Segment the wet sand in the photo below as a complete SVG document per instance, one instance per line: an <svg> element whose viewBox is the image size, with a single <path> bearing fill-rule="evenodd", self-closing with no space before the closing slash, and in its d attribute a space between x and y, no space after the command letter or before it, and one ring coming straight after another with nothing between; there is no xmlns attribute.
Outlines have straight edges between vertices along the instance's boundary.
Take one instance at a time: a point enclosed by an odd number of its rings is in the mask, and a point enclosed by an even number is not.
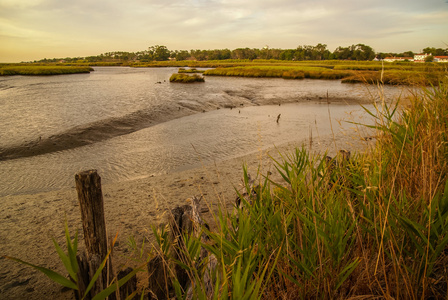
<svg viewBox="0 0 448 300"><path fill-rule="evenodd" d="M204 216L213 227L213 213L221 202L227 209L231 209L235 199L235 188L241 188L242 168L243 163L248 165L249 173L255 175L259 164L264 175L270 169L275 179L280 180L269 156L278 157L279 152L286 153L298 146L304 145L309 148L311 143L307 138L289 144L221 162L208 164L198 168L164 175L104 185L103 189L106 223L109 235L115 235L118 231L118 242L114 250L114 265L118 267L126 262L132 251L128 245L128 238L133 235L139 246L144 238L152 242L152 225L159 226L165 223L167 213L176 206L186 204L186 199L194 195L203 195L202 207L208 209ZM63 273L63 269L50 238L54 236L60 244L64 244L64 221L66 217L72 233L79 229L80 249L84 247L82 240L82 225L76 192L74 188L36 194L7 196L0 197L0 254L13 256ZM63 289L38 271L1 257L0 262L0 293L3 299L74 299L72 291ZM374 141L365 141L359 133L351 132L335 136L313 137L311 151L322 152L328 150L331 156L340 149L347 149L353 152L366 150ZM145 242L145 251L149 252L151 248L150 242ZM139 280L144 280L145 273L140 273Z"/></svg>

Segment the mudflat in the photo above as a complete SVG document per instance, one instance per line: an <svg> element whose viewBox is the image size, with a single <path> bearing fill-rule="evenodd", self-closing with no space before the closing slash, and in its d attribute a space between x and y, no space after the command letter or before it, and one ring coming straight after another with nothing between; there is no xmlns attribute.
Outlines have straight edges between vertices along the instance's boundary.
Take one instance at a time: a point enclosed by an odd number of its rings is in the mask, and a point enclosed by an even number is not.
<svg viewBox="0 0 448 300"><path fill-rule="evenodd" d="M213 228L214 221L213 215L220 205L225 209L232 210L236 195L235 189L240 189L243 175L243 164L247 165L250 174L255 177L260 166L260 174L266 174L269 170L275 180L281 180L275 169L272 157L277 158L288 153L296 147L306 146L313 153L321 153L328 151L328 155L334 155L340 149L346 149L355 152L364 151L374 143L374 139L366 141L360 133L331 135L301 140L266 150L260 150L244 156L216 163L210 163L194 169L130 181L102 185L108 235L112 237L118 233L118 241L114 249L114 266L135 265L127 260L133 251L128 243L130 237L134 237L137 245L141 245L145 238L145 252L150 253L153 240L151 226L164 226L167 214L178 205L187 204L187 199L195 195L203 195L201 204L204 217ZM64 269L50 239L54 237L60 244L64 245L64 223L66 219L72 234L79 229L80 249L84 248L80 210L76 192L74 188L41 193L0 197L0 254L11 256L64 273ZM74 299L73 291L62 288L38 271L7 259L0 258L0 293L4 299ZM138 273L139 284L144 284L146 273Z"/></svg>

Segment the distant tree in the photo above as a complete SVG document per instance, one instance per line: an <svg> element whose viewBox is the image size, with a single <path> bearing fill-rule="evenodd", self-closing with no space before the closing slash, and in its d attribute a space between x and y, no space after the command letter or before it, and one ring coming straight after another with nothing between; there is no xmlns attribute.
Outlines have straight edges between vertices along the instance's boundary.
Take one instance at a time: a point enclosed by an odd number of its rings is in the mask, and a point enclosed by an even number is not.
<svg viewBox="0 0 448 300"><path fill-rule="evenodd" d="M432 55L437 56L443 56L448 55L448 51L447 51L448 49L437 48L436 50L435 48L435 51L431 53Z"/></svg>
<svg viewBox="0 0 448 300"><path fill-rule="evenodd" d="M327 50L327 46L328 45L319 43L319 44L314 47L312 54L312 59L315 60L324 60L329 58L329 54L331 53Z"/></svg>
<svg viewBox="0 0 448 300"><path fill-rule="evenodd" d="M448 55L448 48L446 49L431 47L427 47L423 49L423 53L428 54L430 54L436 56L444 56Z"/></svg>
<svg viewBox="0 0 448 300"><path fill-rule="evenodd" d="M198 50L192 50L190 51L191 57L199 61L202 61L207 60L208 56L208 54L206 50L202 50L196 49Z"/></svg>
<svg viewBox="0 0 448 300"><path fill-rule="evenodd" d="M414 55L415 55L413 51L408 51L401 53L404 55L401 57L414 57Z"/></svg>
<svg viewBox="0 0 448 300"><path fill-rule="evenodd" d="M385 53L379 52L381 53L377 53L376 56L378 59L383 59L387 57L392 56L390 53Z"/></svg>
<svg viewBox="0 0 448 300"><path fill-rule="evenodd" d="M252 60L258 58L258 56L257 52L259 52L260 51L256 49L244 48L236 48L238 49L234 49L231 53L231 58L234 59L245 59Z"/></svg>
<svg viewBox="0 0 448 300"><path fill-rule="evenodd" d="M338 46L333 53L336 60L337 59L342 60L346 60L351 59L352 53L353 52L351 48L349 47L344 47Z"/></svg>
<svg viewBox="0 0 448 300"><path fill-rule="evenodd" d="M185 50L179 50L181 51L175 50L177 51L173 51L172 56L178 61L186 60L190 58L190 54L189 51Z"/></svg>
<svg viewBox="0 0 448 300"><path fill-rule="evenodd" d="M153 60L158 61L165 61L169 59L170 55L170 51L168 50L166 46L163 46L157 45L149 48L150 50L151 53L152 51Z"/></svg>
<svg viewBox="0 0 448 300"><path fill-rule="evenodd" d="M271 59L271 50L267 44L266 46L261 49L260 52L259 58L264 59Z"/></svg>
<svg viewBox="0 0 448 300"><path fill-rule="evenodd" d="M373 60L375 57L375 53L371 47L363 44L358 44L354 46L352 46L353 48L352 59L357 60Z"/></svg>
<svg viewBox="0 0 448 300"><path fill-rule="evenodd" d="M295 60L295 50L293 49L286 49L288 50L283 50L279 55L279 59L282 60Z"/></svg>
<svg viewBox="0 0 448 300"><path fill-rule="evenodd" d="M362 44L358 44L356 45L352 45L348 47L340 47L336 48L334 52L333 52L335 59L348 60L372 60L374 59L376 55L373 49L369 46Z"/></svg>
<svg viewBox="0 0 448 300"><path fill-rule="evenodd" d="M434 56L430 55L425 58L425 62L433 62L434 60Z"/></svg>
<svg viewBox="0 0 448 300"><path fill-rule="evenodd" d="M228 49L217 49L213 50L209 50L206 52L208 52L207 56L209 60L223 60L231 58L231 51Z"/></svg>
<svg viewBox="0 0 448 300"><path fill-rule="evenodd" d="M427 47L423 49L423 53L426 54L434 54L436 52L436 48L432 47Z"/></svg>

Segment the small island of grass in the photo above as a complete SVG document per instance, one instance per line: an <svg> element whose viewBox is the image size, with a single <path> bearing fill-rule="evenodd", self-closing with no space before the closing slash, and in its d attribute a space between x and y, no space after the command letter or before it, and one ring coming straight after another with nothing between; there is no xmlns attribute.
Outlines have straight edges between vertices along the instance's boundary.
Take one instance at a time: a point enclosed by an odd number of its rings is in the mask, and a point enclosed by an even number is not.
<svg viewBox="0 0 448 300"><path fill-rule="evenodd" d="M170 82L185 83L203 82L205 81L203 77L199 75L196 74L192 75L182 74L174 73L170 78Z"/></svg>

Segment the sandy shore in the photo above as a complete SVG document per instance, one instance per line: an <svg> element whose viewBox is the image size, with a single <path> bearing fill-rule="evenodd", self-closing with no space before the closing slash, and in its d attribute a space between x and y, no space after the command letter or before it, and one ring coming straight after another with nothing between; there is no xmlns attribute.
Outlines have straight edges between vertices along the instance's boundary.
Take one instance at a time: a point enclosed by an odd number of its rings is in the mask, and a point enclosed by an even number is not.
<svg viewBox="0 0 448 300"><path fill-rule="evenodd" d="M269 156L278 157L278 151L286 153L295 147L302 145L310 146L309 140L301 140L287 145L261 152L255 152L246 156L203 166L199 168L165 175L117 183L103 186L103 190L106 220L109 235L119 235L114 255L115 266L124 264L132 252L128 244L129 237L134 236L138 246L146 238L145 249L148 253L151 249L152 233L150 226L164 224L167 213L176 206L186 204L186 199L194 195L204 195L202 206L210 208L203 216L213 224L212 212L222 203L226 208L231 209L235 198L235 188L241 188L242 168L243 163L248 165L249 173L255 175L257 168L261 163L263 174L270 170L275 174L273 163ZM59 272L63 272L62 263L59 261L50 237L55 237L58 242L64 245L64 221L66 217L72 233L79 229L81 243L79 248L83 249L81 216L75 188L28 195L19 195L0 197L0 254L17 257L35 264L48 267ZM45 276L31 268L6 259L0 258L0 293L3 299L73 299L73 293L60 287ZM366 142L359 135L353 134L313 138L312 151L321 152L327 150L334 155L338 149L347 149L352 151L364 151L370 142Z"/></svg>

